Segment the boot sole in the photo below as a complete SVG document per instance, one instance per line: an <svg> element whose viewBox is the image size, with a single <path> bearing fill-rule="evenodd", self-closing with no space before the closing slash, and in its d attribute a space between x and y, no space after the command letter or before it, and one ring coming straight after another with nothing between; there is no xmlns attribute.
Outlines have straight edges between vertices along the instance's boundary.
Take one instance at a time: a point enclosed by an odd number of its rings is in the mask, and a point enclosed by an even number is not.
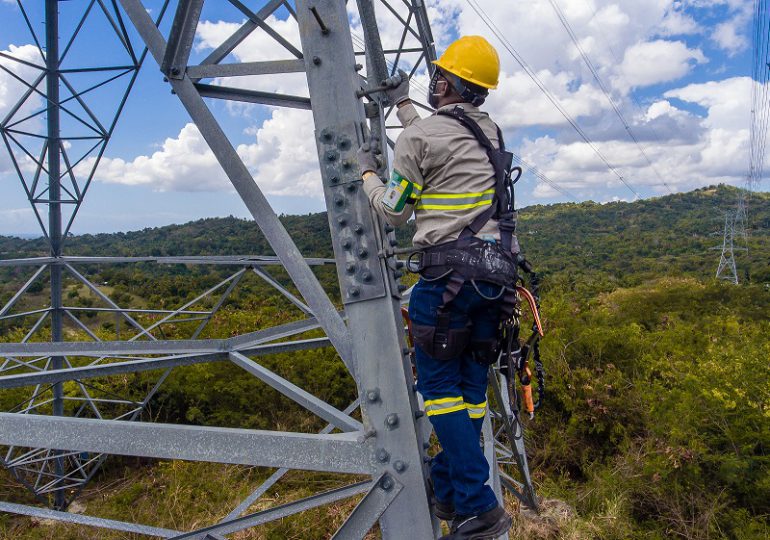
<svg viewBox="0 0 770 540"><path fill-rule="evenodd" d="M467 540L495 540L499 536L507 532L512 527L512 518L506 514L505 519L498 522L493 529L467 537Z"/></svg>

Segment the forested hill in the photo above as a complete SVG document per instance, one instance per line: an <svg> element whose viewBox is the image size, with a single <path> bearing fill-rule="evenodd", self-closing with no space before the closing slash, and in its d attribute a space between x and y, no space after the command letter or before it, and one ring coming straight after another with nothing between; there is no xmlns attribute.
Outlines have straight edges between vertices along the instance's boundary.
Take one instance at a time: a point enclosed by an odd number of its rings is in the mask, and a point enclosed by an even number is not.
<svg viewBox="0 0 770 540"><path fill-rule="evenodd" d="M512 497L507 503L515 519L512 538L606 540L679 538L685 540L768 540L770 531L770 331L770 194L755 194L750 201L749 252L736 252L741 287L714 280L726 211L735 209L738 190L722 186L637 202L561 204L521 209L519 235L526 255L544 275L542 359L546 370L545 401L534 422L524 421L532 475L547 517L533 522L518 513ZM110 459L80 499L89 515L188 530L219 521L274 471L214 464ZM325 423L230 362L176 368L150 401L145 417L161 422L272 430L315 432ZM65 252L74 255L266 255L272 253L252 220L221 218L126 233L68 237ZM236 271L228 266L142 264L80 265L84 274L118 305L134 307L212 309L219 292L196 302L195 297ZM199 337L224 338L306 317L257 276L247 272ZM261 356L262 365L341 409L355 398L353 382L332 348ZM248 538L325 539L355 502L346 507L326 506L272 523ZM81 318L100 340L126 339L131 330L120 326L92 290L70 277L64 284L67 305L80 309ZM0 512L0 538L78 540L94 538L94 530L21 518ZM281 217L301 251L308 256L331 256L326 214ZM122 394L140 401L157 381L160 372L91 380L90 395L107 398ZM320 486L337 487L326 474L295 471L266 495L275 506L310 495ZM46 256L45 241L0 237L0 258ZM34 269L0 268L0 306L12 298ZM34 313L50 303L45 277L33 283L14 309ZM34 318L0 320L0 341L21 342ZM30 503L32 498L0 467L0 500ZM194 334L198 318L163 324L163 339L188 339ZM11 410L27 399L29 388L0 391L0 411ZM313 269L333 299L339 301L333 267ZM79 325L67 324L67 341L89 340ZM136 313L137 321L147 326L159 323L163 314ZM100 540L123 540L125 533L98 532ZM274 278L288 285L286 272L270 269ZM407 226L398 232L406 246L412 230ZM71 381L64 391L79 395L80 389ZM38 339L51 339L44 326ZM75 401L65 402L74 415Z"/></svg>
<svg viewBox="0 0 770 540"><path fill-rule="evenodd" d="M725 211L734 208L738 191L734 187L720 186L647 200L601 204L590 202L530 206L520 210L519 237L524 251L540 270L566 286L606 290L635 284L664 275L685 275L705 279L714 274L720 253L711 249L721 245ZM65 250L68 254L124 256L215 255L243 254L266 255L272 253L254 221L229 217L203 219L181 225L173 225L124 233L85 235L69 238ZM740 278L762 283L770 281L770 194L757 192L751 198L749 253L738 252ZM325 212L300 216L281 216L282 221L305 256L330 257L331 249ZM0 258L46 255L45 241L0 237ZM403 245L408 244L413 230L411 224L398 232Z"/></svg>

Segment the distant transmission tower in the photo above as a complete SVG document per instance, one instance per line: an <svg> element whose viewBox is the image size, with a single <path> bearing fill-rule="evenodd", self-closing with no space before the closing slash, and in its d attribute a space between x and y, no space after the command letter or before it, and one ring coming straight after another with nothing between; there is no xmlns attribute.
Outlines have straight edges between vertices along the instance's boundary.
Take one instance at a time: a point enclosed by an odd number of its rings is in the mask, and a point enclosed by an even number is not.
<svg viewBox="0 0 770 540"><path fill-rule="evenodd" d="M729 212L725 214L725 223L724 228L723 243L721 247L722 251L718 268L716 274L716 278L726 280L738 285L738 279L735 259L734 255L735 247L734 249L735 226L736 216ZM713 249L720 249L718 247Z"/></svg>

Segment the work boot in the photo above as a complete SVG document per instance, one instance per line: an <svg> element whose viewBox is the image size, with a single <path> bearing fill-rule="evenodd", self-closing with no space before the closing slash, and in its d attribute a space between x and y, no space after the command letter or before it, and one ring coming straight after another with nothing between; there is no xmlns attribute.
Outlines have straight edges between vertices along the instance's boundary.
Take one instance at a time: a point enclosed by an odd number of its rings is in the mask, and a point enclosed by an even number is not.
<svg viewBox="0 0 770 540"><path fill-rule="evenodd" d="M443 503L438 501L434 499L434 513L437 518L446 522L450 522L456 518L456 515L454 505L451 503Z"/></svg>
<svg viewBox="0 0 770 540"><path fill-rule="evenodd" d="M440 540L493 540L508 531L512 524L512 519L499 505L491 510L475 516L458 516L452 524L450 535L441 536Z"/></svg>
<svg viewBox="0 0 770 540"><path fill-rule="evenodd" d="M435 496L433 481L430 477L428 480L429 496L434 505L434 515L439 519L448 523L455 519L456 515L454 504L451 502L444 503L439 501Z"/></svg>

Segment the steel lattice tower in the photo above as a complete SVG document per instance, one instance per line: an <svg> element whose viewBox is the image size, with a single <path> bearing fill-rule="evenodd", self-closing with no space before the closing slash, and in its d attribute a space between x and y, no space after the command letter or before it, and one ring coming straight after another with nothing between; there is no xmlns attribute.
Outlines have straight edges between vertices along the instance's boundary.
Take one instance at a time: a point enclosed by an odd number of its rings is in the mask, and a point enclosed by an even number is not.
<svg viewBox="0 0 770 540"><path fill-rule="evenodd" d="M721 247L721 253L720 260L716 274L716 278L725 280L737 284L739 283L734 253L735 221L735 215L728 213L725 216L725 221L723 237L723 243Z"/></svg>
<svg viewBox="0 0 770 540"><path fill-rule="evenodd" d="M239 0L226 0L246 21L200 62L190 62L204 0L179 1L168 33L159 30L167 5L151 16L141 0L92 0L79 5L46 0L46 47L37 42L43 64L27 62L37 74L14 109L2 120L0 132L50 247L50 257L0 261L3 266L35 269L20 290L0 311L0 320L32 321L22 342L0 344L0 390L32 386L32 396L13 411L0 413L0 444L7 446L3 462L39 499L62 511L110 454L274 467L279 470L219 523L189 533L1 502L0 511L53 518L103 528L173 538L215 538L363 493L363 497L333 538L361 538L379 521L384 539L435 538L438 530L426 492L427 449L431 428L416 393L401 312L405 289L399 282L403 266L396 253L394 232L373 216L362 188L354 153L369 131L385 136L394 119L382 93L370 93L366 105L360 98L401 66L412 74L429 71L436 52L423 0L357 0L362 37L351 33L351 18L344 0L265 0L252 7ZM148 51L208 145L277 256L214 257L82 257L67 255L65 240ZM307 259L301 254L209 106L212 99L311 110L335 259ZM329 423L320 434L163 424L140 421L143 410L174 368L219 361L232 363ZM132 309L119 305L90 281L78 266L141 263L212 265L232 269L229 276L176 309ZM497 408L484 428L484 443L498 497L503 485L531 507L536 507L520 424L509 409L505 377L493 369L490 380ZM198 339L243 277L253 273L278 290L305 318L225 339ZM259 356L332 346L356 382L358 400L341 411L258 363ZM364 475L368 480L255 513L241 515L290 469ZM65 68L68 51L95 11L101 13L125 58L108 65ZM111 339L102 339L63 297L64 278L85 286L103 303L101 309L122 322ZM91 381L98 378L155 370L162 372L144 399L104 395ZM269 77L293 73L306 73L309 97L254 90L226 84L232 77ZM80 89L69 80L80 73L106 73L105 80L126 82L107 121L98 116L88 102L88 93L109 83L94 81ZM253 62L231 62L231 53L254 32L266 32L285 52L287 59ZM13 311L27 290L49 273L50 305L35 310ZM325 264L336 265L344 311L339 311L310 268ZM59 8L82 9L81 21L59 49ZM281 11L299 28L299 43L290 42L271 27L269 17ZM186 339L164 340L162 326L185 320L196 324ZM401 28L396 42L383 45L377 21L387 16ZM283 266L300 294L293 294L268 272L270 266ZM496 472L498 460L518 467L520 481ZM22 124L46 114L46 132L42 135ZM31 96L42 97L44 106L32 116L24 105ZM90 341L65 341L65 325L89 337ZM63 396L62 385L73 380L81 393ZM326 336L303 340L302 333L321 328ZM50 329L50 341L33 341L45 329ZM212 299L212 308L196 308L204 297ZM36 35L22 4L18 3L31 33ZM88 133L64 133L73 124ZM360 407L362 422L350 416ZM82 154L72 159L74 147L82 147ZM151 324L138 315L157 316ZM74 211L63 216L64 205Z"/></svg>

